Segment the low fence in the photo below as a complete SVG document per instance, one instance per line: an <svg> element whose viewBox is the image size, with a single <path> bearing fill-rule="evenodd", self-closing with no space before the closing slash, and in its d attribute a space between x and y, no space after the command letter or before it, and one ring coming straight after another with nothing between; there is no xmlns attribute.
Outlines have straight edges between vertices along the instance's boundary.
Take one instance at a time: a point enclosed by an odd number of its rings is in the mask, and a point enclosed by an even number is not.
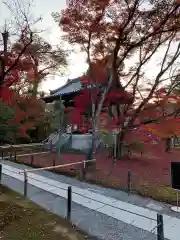
<svg viewBox="0 0 180 240"><path fill-rule="evenodd" d="M66 166L74 166L74 168L67 167L64 169L56 167L58 168L49 169L58 173L79 178L82 180L85 180L108 187L110 187L127 191L130 193L136 193L154 198L156 200L162 200L168 203L172 204L176 204L176 192L172 190L171 186L170 163L164 160L163 164L160 164L158 166L159 160L147 161L143 159L139 161L137 160L120 160L114 163L112 159L108 157L107 151L104 156L100 160L97 155L96 170L95 168L90 171L86 175L84 172L84 168L79 165L80 164L73 165L69 159L74 159L72 160L78 162L86 158L87 156L73 153L68 154L61 153L61 159L59 160L56 152L52 153L52 149L53 145L49 144L49 150L45 151L44 152L45 146L44 144L28 144L26 145L8 146L0 147L0 151L10 151L8 155L0 159L9 160L20 163L37 168L41 167L54 166L58 165L60 160L61 164L66 163L70 164ZM18 149L23 148L26 150L30 145L33 149L37 147L39 148L39 152L21 153L17 154ZM136 163L139 166L135 167Z"/></svg>
<svg viewBox="0 0 180 240"><path fill-rule="evenodd" d="M10 145L6 145L0 146L0 150L1 156L0 158L1 160L4 159L16 160L17 156L27 156L24 154L28 154L32 153L33 154L35 150L35 154L39 153L40 152L51 152L53 147L51 142L46 144L44 143L38 143L28 144Z"/></svg>
<svg viewBox="0 0 180 240"><path fill-rule="evenodd" d="M96 161L96 159L91 159L93 160L86 160L82 161L69 164L65 164L61 165L53 166L46 167L33 169L20 171L19 173L21 174L22 172L24 175L24 194L26 197L27 189L28 177L27 173L30 172L34 172L46 170L52 170L56 169L63 168L70 166L77 165L82 165L82 178L85 179L86 175L86 169L87 163L91 163Z"/></svg>
<svg viewBox="0 0 180 240"><path fill-rule="evenodd" d="M82 165L82 166L85 171L87 162L95 162L96 160L94 159L90 160L78 162L71 164L66 164L55 166L46 167L35 169L27 169L17 172L21 175L24 175L24 196L28 198L28 180L31 179L35 179L33 180L40 181L30 176L28 176L28 173L31 173L45 170L49 170L57 168L62 168L66 167L70 165ZM89 200L96 201L92 198L84 195L75 191L73 191L73 187L71 186L66 187L68 188L62 188L58 186L58 187L54 185L42 181L42 183L49 185L51 187L55 187L62 190L66 191L66 198L64 199L67 199L66 204L66 219L71 222L72 206L73 198L73 194L81 196L86 198ZM163 215L159 214L157 214L156 222L157 222L155 227L153 229L149 229L148 233L148 234L142 237L143 240L147 239L147 236L150 232L151 233L157 234L157 240L165 240L164 233L164 228ZM130 193L131 189L131 173L129 172L128 174L127 183L129 191ZM124 211L128 213L132 213L143 218L146 218L145 216L138 213L136 213L132 212L127 209L126 210L119 208L117 208ZM2 171L3 167L0 163L0 181L2 184ZM108 206L112 207L110 204L99 201L101 200L96 200L97 204L98 203L102 203L106 206ZM147 219L155 221L155 219L147 217L148 218ZM132 223L128 224L131 225L131 224ZM132 224L133 226L133 221Z"/></svg>
<svg viewBox="0 0 180 240"><path fill-rule="evenodd" d="M130 194L139 194L146 197L151 197L156 200L160 201L164 201L168 203L176 205L177 201L177 195L176 191L171 188L170 164L164 161L165 168L161 166L156 165L156 161L158 164L158 158L151 162L142 160L139 162L145 166L140 170L134 167L138 162L138 161L134 161L127 160L123 162L123 160L118 161L114 164L112 159L107 157L102 160L97 158L96 164L96 168L88 169L85 167L81 160L85 159L85 156L77 157L76 159L76 155L66 155L61 154L61 160L57 160L57 154L51 152L51 151L40 151L42 152L28 153L16 155L16 158L11 155L3 158L8 159L16 162L26 164L33 167L37 168L41 168L41 167L45 170L53 171L62 174L75 177L81 180L85 180L94 183L108 187L126 191ZM73 158L73 161L77 161L74 165L68 160ZM63 167L59 167L59 162L62 164L68 162ZM43 146L38 144L41 150L43 150ZM107 164L106 170L102 164ZM34 147L36 143L31 146Z"/></svg>

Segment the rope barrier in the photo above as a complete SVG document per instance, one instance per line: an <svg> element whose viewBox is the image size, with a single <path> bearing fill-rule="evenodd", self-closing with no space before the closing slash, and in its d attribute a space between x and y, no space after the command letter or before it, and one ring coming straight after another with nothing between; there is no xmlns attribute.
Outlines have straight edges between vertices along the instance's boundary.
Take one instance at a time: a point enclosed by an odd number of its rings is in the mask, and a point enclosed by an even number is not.
<svg viewBox="0 0 180 240"><path fill-rule="evenodd" d="M16 155L16 157L20 157L31 156L40 155L51 153L48 151L44 152L42 152L28 153L24 154ZM0 158L0 160L5 160L10 158L14 158L14 156L5 156L7 157Z"/></svg>
<svg viewBox="0 0 180 240"><path fill-rule="evenodd" d="M32 172L44 170L48 170L64 167L71 166L80 164L84 164L88 162L95 162L96 160L97 159L94 159L90 160L86 160L78 162L66 164L56 165L58 166L41 167L43 168L29 169L31 170L26 169L22 171L19 172L24 172L24 171L28 172Z"/></svg>
<svg viewBox="0 0 180 240"><path fill-rule="evenodd" d="M142 218L148 219L154 221L155 221L157 220L149 217L146 217L140 214L132 212L133 211L126 210L122 208L118 207L115 207L110 204L102 202L102 201L85 196L82 194L78 193L74 191L72 191L73 194L78 195L82 197L86 198L90 200L95 201L104 205L105 206L109 206L122 211L127 212L131 214L133 214L137 216L144 217ZM59 185L54 185L49 183L33 177L28 175L28 179L32 179L47 185L58 189L65 190L67 191L68 187L68 183L67 185L67 188L63 188L58 186ZM22 175L25 172L23 171L19 172L15 172L17 174L18 173ZM5 169L11 172L14 172L14 171L9 170L3 167ZM118 201L119 200L115 199L114 202ZM52 180L55 181L57 180ZM29 184L31 184L30 182Z"/></svg>
<svg viewBox="0 0 180 240"><path fill-rule="evenodd" d="M0 150L6 149L10 149L14 148L18 149L16 148L26 147L30 147L43 146L43 143L34 143L32 144L24 144L14 145L10 145L0 146Z"/></svg>
<svg viewBox="0 0 180 240"><path fill-rule="evenodd" d="M111 204L105 203L99 200L95 199L92 198L84 195L80 193L75 192L77 191L72 191L73 194L83 197L92 201L96 201L98 203L104 204L103 205L101 208L105 206L109 206L116 209L129 213L134 215L139 216L143 218L148 219L154 222L154 221L156 222L157 220L153 218L147 217L143 215L130 211L126 209L123 209L119 207L114 207L113 204L114 202L118 201L118 199L114 199ZM66 188L60 187L59 188L58 184L54 185L55 184L51 184L45 181L43 181L32 176L27 176L28 179L32 179L38 182L40 182L44 184L55 188L56 189L60 189L64 191L67 191L69 185L65 183L67 186ZM28 172L32 172L31 171L32 170L27 170L17 172L6 168L6 167L3 166L3 169L8 170L6 171L12 172L16 174L20 174L22 177L22 174L27 175ZM143 238L144 240L148 235L150 233L154 233L156 229L161 225L159 224L158 224L150 230ZM56 166L57 167L61 167L78 164L83 163L86 161L80 161L82 162L78 162L71 164L67 164ZM51 167L47 167L45 168L35 169L31 169L34 170L41 170L48 169ZM95 161L95 159L91 160L87 160L86 162L88 162ZM57 183L59 182L53 179L53 181L57 182ZM47 190L50 194L51 192L47 189ZM7 173L3 173L6 175L7 175ZM98 208L94 210L98 210L99 208ZM170 218L168 222L172 219ZM87 190L85 189L85 191L89 191ZM43 177L45 176L40 175ZM53 194L55 194L56 193L51 193ZM61 197L60 195L57 196ZM36 176L38 176L37 174ZM29 184L31 184L30 182ZM133 225L133 222L132 223ZM167 222L166 223L167 225Z"/></svg>

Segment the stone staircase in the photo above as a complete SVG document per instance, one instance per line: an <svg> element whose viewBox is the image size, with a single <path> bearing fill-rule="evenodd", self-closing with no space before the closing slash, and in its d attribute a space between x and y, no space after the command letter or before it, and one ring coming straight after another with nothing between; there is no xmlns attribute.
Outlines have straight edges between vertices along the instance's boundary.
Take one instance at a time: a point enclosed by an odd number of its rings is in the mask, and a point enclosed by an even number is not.
<svg viewBox="0 0 180 240"><path fill-rule="evenodd" d="M64 130L59 130L61 131L57 131L51 134L50 135L49 137L45 139L42 143L44 144L44 148L47 150L57 151L57 150L59 146L59 141L62 146L67 140L67 136L65 135L68 135L64 133ZM59 137L59 133L60 135L60 140Z"/></svg>
<svg viewBox="0 0 180 240"><path fill-rule="evenodd" d="M59 147L59 143L61 148L79 150L85 153L89 152L90 147L91 149L92 143L92 134L75 134L65 133L65 131L61 129L59 133L58 131L51 134L48 138L43 141L44 145L44 148L47 150L57 151ZM98 139L96 143L96 144L97 149L102 142L102 140L100 139ZM60 132L60 137L59 135Z"/></svg>

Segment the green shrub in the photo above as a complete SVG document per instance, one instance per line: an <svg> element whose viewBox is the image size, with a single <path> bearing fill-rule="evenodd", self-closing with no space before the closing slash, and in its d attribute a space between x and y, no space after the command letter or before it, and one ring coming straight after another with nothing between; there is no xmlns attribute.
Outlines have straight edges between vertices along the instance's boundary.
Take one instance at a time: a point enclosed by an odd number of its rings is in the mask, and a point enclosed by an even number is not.
<svg viewBox="0 0 180 240"><path fill-rule="evenodd" d="M132 143L128 145L130 151L134 152L139 153L143 152L144 148L144 143L139 141L133 141Z"/></svg>
<svg viewBox="0 0 180 240"><path fill-rule="evenodd" d="M177 192L175 190L168 186L158 185L159 184L153 186L148 184L149 183L144 182L137 190L137 192L141 195L146 197L150 197L154 199L155 200L164 202L172 204L175 204L177 200Z"/></svg>

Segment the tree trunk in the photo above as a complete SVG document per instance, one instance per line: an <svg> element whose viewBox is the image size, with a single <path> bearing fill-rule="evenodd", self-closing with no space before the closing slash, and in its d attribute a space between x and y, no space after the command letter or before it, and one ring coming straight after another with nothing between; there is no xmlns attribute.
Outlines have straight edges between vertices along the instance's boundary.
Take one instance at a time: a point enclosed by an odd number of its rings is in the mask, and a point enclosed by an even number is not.
<svg viewBox="0 0 180 240"><path fill-rule="evenodd" d="M170 152L171 146L171 138L167 138L165 141L165 150L166 152Z"/></svg>
<svg viewBox="0 0 180 240"><path fill-rule="evenodd" d="M99 130L95 121L92 125L92 140L90 148L88 153L87 154L87 160L90 160L95 159L95 156L97 148L97 141L99 134ZM96 162L89 162L87 163L86 164L86 172L90 172L95 170L96 168Z"/></svg>
<svg viewBox="0 0 180 240"><path fill-rule="evenodd" d="M89 158L90 157L89 159L94 159L95 157L96 151L97 143L99 132L96 128L97 127L95 127L92 132L92 140L90 152Z"/></svg>
<svg viewBox="0 0 180 240"><path fill-rule="evenodd" d="M124 142L125 132L124 131L120 131L122 132L118 133L117 138L117 149L116 152L117 150L116 156L117 154L117 159L121 159L124 155Z"/></svg>

